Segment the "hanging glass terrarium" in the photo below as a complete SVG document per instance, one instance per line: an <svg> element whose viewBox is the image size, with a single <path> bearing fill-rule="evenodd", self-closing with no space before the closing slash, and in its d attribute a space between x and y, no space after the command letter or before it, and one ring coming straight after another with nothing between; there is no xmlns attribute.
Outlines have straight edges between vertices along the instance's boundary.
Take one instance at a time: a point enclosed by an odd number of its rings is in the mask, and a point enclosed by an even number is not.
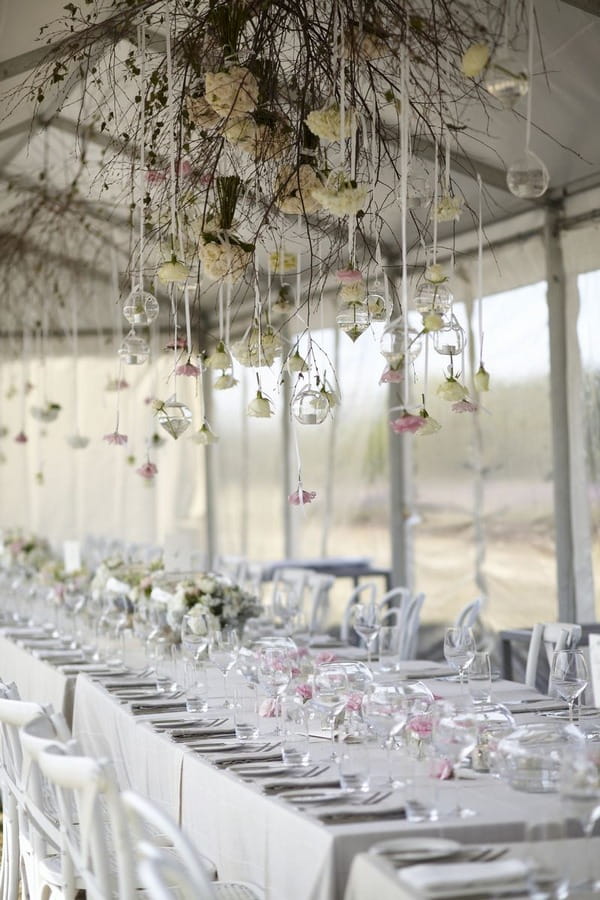
<svg viewBox="0 0 600 900"><path fill-rule="evenodd" d="M319 390L314 389L310 387L306 387L295 395L292 404L292 412L297 421L301 424L306 425L317 425L322 423L325 419L330 409L330 405L325 395Z"/></svg>
<svg viewBox="0 0 600 900"><path fill-rule="evenodd" d="M442 355L455 356L460 354L464 348L466 343L466 334L453 314L449 323L433 333L433 343L435 351Z"/></svg>
<svg viewBox="0 0 600 900"><path fill-rule="evenodd" d="M133 289L124 302L123 310L123 314L126 320L133 326L146 326L150 324L157 318L159 311L159 305L158 301L154 295L144 290L142 285L138 284Z"/></svg>
<svg viewBox="0 0 600 900"><path fill-rule="evenodd" d="M354 343L361 336L368 327L370 323L370 318L368 308L365 302L346 302L341 306L336 318L337 324L344 333L346 333Z"/></svg>
<svg viewBox="0 0 600 900"><path fill-rule="evenodd" d="M380 352L386 360L390 369L396 370L403 364L406 346L408 354L408 359L412 362L419 354L421 350L421 344L417 330L408 326L405 342L405 325L403 317L399 317L390 322L384 331L380 341Z"/></svg>
<svg viewBox="0 0 600 900"><path fill-rule="evenodd" d="M510 165L507 172L507 184L510 191L514 196L523 199L534 199L542 196L548 188L550 179L548 169L540 158L530 150L526 150L523 156Z"/></svg>
<svg viewBox="0 0 600 900"><path fill-rule="evenodd" d="M414 308L419 312L423 314L436 313L443 315L450 310L453 300L453 296L445 284L441 283L436 284L425 281L418 288L414 298Z"/></svg>
<svg viewBox="0 0 600 900"><path fill-rule="evenodd" d="M136 334L133 328L124 339L118 351L118 355L123 363L129 365L143 365L148 359L150 354L150 350L147 342Z"/></svg>
<svg viewBox="0 0 600 900"><path fill-rule="evenodd" d="M386 299L383 287L377 279L372 288L367 294L365 300L371 321L376 322L386 321L391 314L392 305L390 301Z"/></svg>
<svg viewBox="0 0 600 900"><path fill-rule="evenodd" d="M189 427L192 421L192 414L189 408L184 404L179 402L174 395L157 408L157 419L162 428L175 439L179 438Z"/></svg>
<svg viewBox="0 0 600 900"><path fill-rule="evenodd" d="M486 68L482 83L483 88L500 102L505 109L513 108L518 100L527 93L529 86L528 75L515 56L508 51L504 50L495 55Z"/></svg>

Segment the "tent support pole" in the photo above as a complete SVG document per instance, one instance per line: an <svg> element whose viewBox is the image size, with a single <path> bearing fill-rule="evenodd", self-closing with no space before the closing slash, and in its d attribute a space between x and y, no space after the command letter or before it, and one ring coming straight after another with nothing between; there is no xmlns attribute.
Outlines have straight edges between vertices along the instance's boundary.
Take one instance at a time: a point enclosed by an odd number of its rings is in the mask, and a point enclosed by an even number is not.
<svg viewBox="0 0 600 900"><path fill-rule="evenodd" d="M411 536L412 518L410 512L412 508L411 485L412 436L401 434L396 434L389 429L388 443L389 449L390 493L390 532L392 573L391 587L405 586L412 590L414 586L412 534ZM390 385L388 400L389 408L397 407L397 399L392 391L395 385Z"/></svg>
<svg viewBox="0 0 600 900"><path fill-rule="evenodd" d="M216 496L216 469L215 446L207 443L204 448L204 465L206 509L206 547L207 563L209 570L214 566L218 553L218 543L217 536L218 530ZM213 405L212 384L210 378L203 378L204 414L206 419L211 423L213 416Z"/></svg>
<svg viewBox="0 0 600 900"><path fill-rule="evenodd" d="M550 348L550 381L552 429L554 508L559 621L577 622L575 583L573 567L573 544L571 494L571 475L569 437L569 417L567 375L568 369L566 313L566 279L560 234L560 222L563 209L562 200L546 206L545 230L545 246Z"/></svg>
<svg viewBox="0 0 600 900"><path fill-rule="evenodd" d="M282 404L283 408L282 419L282 496L283 508L282 512L284 529L284 559L293 559L295 555L296 544L295 535L295 525L293 515L293 508L288 501L288 496L295 488L295 476L292 471L292 424L289 411L291 402L291 387L289 374L284 371L282 389Z"/></svg>

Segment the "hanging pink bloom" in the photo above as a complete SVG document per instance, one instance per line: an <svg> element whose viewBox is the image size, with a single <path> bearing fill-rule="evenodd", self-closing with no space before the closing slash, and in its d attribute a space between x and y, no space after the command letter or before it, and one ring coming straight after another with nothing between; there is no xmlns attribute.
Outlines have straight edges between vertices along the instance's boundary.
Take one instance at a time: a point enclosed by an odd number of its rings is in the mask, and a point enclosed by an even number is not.
<svg viewBox="0 0 600 900"><path fill-rule="evenodd" d="M158 184L164 182L166 179L166 175L163 170L155 169L148 169L146 173L146 178L147 184L152 185Z"/></svg>
<svg viewBox="0 0 600 900"><path fill-rule="evenodd" d="M297 490L288 496L288 501L290 505L302 505L310 503L315 499L317 495L315 491L305 491L299 486Z"/></svg>
<svg viewBox="0 0 600 900"><path fill-rule="evenodd" d="M112 432L103 436L103 440L109 444L116 445L125 445L128 440L128 436L117 431Z"/></svg>
<svg viewBox="0 0 600 900"><path fill-rule="evenodd" d="M154 478L158 472L157 466L149 460L141 466L137 470L136 468L136 473L145 479L150 480Z"/></svg>
<svg viewBox="0 0 600 900"><path fill-rule="evenodd" d="M259 715L262 717L278 717L280 706L278 698L267 698L259 705Z"/></svg>
<svg viewBox="0 0 600 900"><path fill-rule="evenodd" d="M297 685L296 690L296 694L300 696L303 701L311 700L313 696L313 691L312 686L308 683L305 683Z"/></svg>
<svg viewBox="0 0 600 900"><path fill-rule="evenodd" d="M466 398L454 403L451 408L453 412L462 413L473 413L478 411L479 405Z"/></svg>
<svg viewBox="0 0 600 900"><path fill-rule="evenodd" d="M28 438L24 431L22 429L15 437L14 439L16 443L18 443L23 444L28 442Z"/></svg>
<svg viewBox="0 0 600 900"><path fill-rule="evenodd" d="M396 433L415 433L424 425L424 419L418 415L412 415L405 410L399 418L390 423L392 430Z"/></svg>
<svg viewBox="0 0 600 900"><path fill-rule="evenodd" d="M192 363L189 360L185 363L177 366L175 370L175 374L184 376L197 377L200 373L200 368Z"/></svg>
<svg viewBox="0 0 600 900"><path fill-rule="evenodd" d="M399 383L403 382L404 378L404 373L402 369L394 369L389 367L384 370L380 378L379 384L390 383Z"/></svg>
<svg viewBox="0 0 600 900"><path fill-rule="evenodd" d="M187 350L187 341L186 337L178 336L176 343L173 339L167 343L163 349L165 351L172 351L176 349L182 349Z"/></svg>
<svg viewBox="0 0 600 900"><path fill-rule="evenodd" d="M337 279L343 284L354 284L363 280L362 273L358 270L350 268L337 270L335 274Z"/></svg>

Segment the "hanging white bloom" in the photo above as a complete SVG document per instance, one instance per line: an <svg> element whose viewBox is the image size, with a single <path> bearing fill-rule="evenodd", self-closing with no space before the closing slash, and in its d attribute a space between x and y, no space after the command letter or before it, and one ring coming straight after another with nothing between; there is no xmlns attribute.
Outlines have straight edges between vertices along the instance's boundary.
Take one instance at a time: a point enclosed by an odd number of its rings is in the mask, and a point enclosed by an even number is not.
<svg viewBox="0 0 600 900"><path fill-rule="evenodd" d="M440 200L435 211L435 215L438 222L446 222L457 221L460 217L462 213L462 199L445 193Z"/></svg>
<svg viewBox="0 0 600 900"><path fill-rule="evenodd" d="M308 371L308 365L305 359L300 354L297 347L292 355L289 356L286 363L286 367L289 373L292 374L304 373Z"/></svg>
<svg viewBox="0 0 600 900"><path fill-rule="evenodd" d="M428 266L425 271L424 276L425 280L433 284L440 284L446 281L448 277L445 273L442 266L438 263L436 263Z"/></svg>
<svg viewBox="0 0 600 900"><path fill-rule="evenodd" d="M238 243L232 242L225 236L217 240L207 240L205 235L200 238L198 249L199 256L203 265L204 273L210 278L232 284L237 283L243 276L248 265L252 258L252 250L247 250Z"/></svg>
<svg viewBox="0 0 600 900"><path fill-rule="evenodd" d="M332 141L339 141L341 129L341 114L339 105L330 105L309 113L305 121L306 124L312 133L323 140ZM355 120L354 110L346 108L344 122L344 138L350 138Z"/></svg>
<svg viewBox="0 0 600 900"><path fill-rule="evenodd" d="M313 189L312 194L313 198L319 202L322 207L338 218L342 218L347 215L355 215L363 208L368 192L368 187L357 185L346 178L345 173L339 173L333 177L330 177L326 185Z"/></svg>
<svg viewBox="0 0 600 900"><path fill-rule="evenodd" d="M363 280L352 283L346 283L341 286L339 293L341 298L348 303L360 303L365 299L366 293L366 287Z"/></svg>
<svg viewBox="0 0 600 900"><path fill-rule="evenodd" d="M159 268L157 274L158 279L163 283L184 283L189 276L190 270L188 266L181 262L173 255L171 260L163 263Z"/></svg>
<svg viewBox="0 0 600 900"><path fill-rule="evenodd" d="M219 341L214 351L205 359L204 364L206 368L214 370L225 370L231 368L232 364L231 354L223 341Z"/></svg>
<svg viewBox="0 0 600 900"><path fill-rule="evenodd" d="M290 142L289 134L286 128L275 129L265 124L257 124L252 117L248 115L230 121L223 130L223 135L228 142L240 148L254 158L273 159L282 154Z"/></svg>
<svg viewBox="0 0 600 900"><path fill-rule="evenodd" d="M462 400L468 396L468 389L463 385L454 377L449 377L439 385L436 392L442 399L453 402Z"/></svg>
<svg viewBox="0 0 600 900"><path fill-rule="evenodd" d="M215 381L213 387L217 390L225 390L230 389L236 386L239 382L235 378L232 373L227 372L223 372Z"/></svg>
<svg viewBox="0 0 600 900"><path fill-rule="evenodd" d="M212 430L208 422L205 420L200 428L192 437L195 443L203 445L209 445L218 442L219 438Z"/></svg>
<svg viewBox="0 0 600 900"><path fill-rule="evenodd" d="M253 111L258 101L258 84L255 78L247 68L238 66L233 66L226 70L205 74L205 98L207 102L217 114L225 118L236 116Z"/></svg>
<svg viewBox="0 0 600 900"><path fill-rule="evenodd" d="M290 166L282 166L278 172L277 181L277 205L283 213L296 215L309 214L316 212L322 207L312 194L313 190L322 186L322 182L314 168L308 164L303 164L296 170Z"/></svg>
<svg viewBox="0 0 600 900"><path fill-rule="evenodd" d="M490 376L482 363L473 378L476 390L480 393L489 391Z"/></svg>
<svg viewBox="0 0 600 900"><path fill-rule="evenodd" d="M256 396L249 404L247 410L248 417L267 418L272 417L273 413L270 401L267 397L264 396L260 390L258 390Z"/></svg>
<svg viewBox="0 0 600 900"><path fill-rule="evenodd" d="M487 65L490 57L490 51L488 46L483 43L477 43L470 46L463 55L461 61L461 71L466 77L477 78L483 71Z"/></svg>

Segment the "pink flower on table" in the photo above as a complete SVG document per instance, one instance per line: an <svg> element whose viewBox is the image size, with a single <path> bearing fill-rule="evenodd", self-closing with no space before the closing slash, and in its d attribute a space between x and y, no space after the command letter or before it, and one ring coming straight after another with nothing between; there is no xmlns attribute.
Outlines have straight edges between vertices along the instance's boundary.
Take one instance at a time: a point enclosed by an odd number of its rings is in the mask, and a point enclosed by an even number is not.
<svg viewBox="0 0 600 900"><path fill-rule="evenodd" d="M136 473L145 479L150 480L154 478L158 472L157 466L149 460L141 466L137 470L136 468Z"/></svg>
<svg viewBox="0 0 600 900"><path fill-rule="evenodd" d="M23 444L28 442L28 438L24 431L22 430L15 436L14 441L17 443Z"/></svg>
<svg viewBox="0 0 600 900"><path fill-rule="evenodd" d="M453 403L451 408L453 412L462 413L473 413L478 411L479 405L466 398Z"/></svg>
<svg viewBox="0 0 600 900"><path fill-rule="evenodd" d="M197 377L200 373L199 367L190 362L189 358L186 363L177 366L175 370L175 374L184 376Z"/></svg>
<svg viewBox="0 0 600 900"><path fill-rule="evenodd" d="M414 433L424 426L424 420L421 416L411 414L404 410L400 417L391 422L390 425L392 429L396 433Z"/></svg>
<svg viewBox="0 0 600 900"><path fill-rule="evenodd" d="M300 486L297 490L288 496L288 503L291 505L302 505L310 503L315 499L317 495L315 491L305 491Z"/></svg>
<svg viewBox="0 0 600 900"><path fill-rule="evenodd" d="M330 651L324 650L317 654L315 661L315 665L326 665L334 662L337 660L337 656Z"/></svg>
<svg viewBox="0 0 600 900"><path fill-rule="evenodd" d="M112 433L110 433L103 436L103 440L112 445L123 445L127 444L128 438L126 434L119 433L117 430Z"/></svg>
<svg viewBox="0 0 600 900"><path fill-rule="evenodd" d="M441 780L447 780L454 777L453 767L451 762L446 759L436 759L432 761L430 772L430 775Z"/></svg>
<svg viewBox="0 0 600 900"><path fill-rule="evenodd" d="M408 723L408 728L421 740L429 738L432 732L432 720L430 716L422 715L415 715Z"/></svg>
<svg viewBox="0 0 600 900"><path fill-rule="evenodd" d="M298 684L296 688L296 693L301 697L303 701L311 700L313 695L313 691L312 686L308 683Z"/></svg>
<svg viewBox="0 0 600 900"><path fill-rule="evenodd" d="M363 280L362 273L358 270L350 268L337 270L335 274L337 279L343 284L355 284Z"/></svg>
<svg viewBox="0 0 600 900"><path fill-rule="evenodd" d="M404 373L401 368L395 369L388 367L383 372L379 380L379 384L390 383L399 383L403 382L404 378Z"/></svg>
<svg viewBox="0 0 600 900"><path fill-rule="evenodd" d="M268 698L263 700L259 707L259 715L262 717L276 717L279 715L280 705L277 698Z"/></svg>
<svg viewBox="0 0 600 900"><path fill-rule="evenodd" d="M363 694L358 692L354 692L349 695L345 705L345 709L351 712L359 712L362 707L363 698Z"/></svg>

